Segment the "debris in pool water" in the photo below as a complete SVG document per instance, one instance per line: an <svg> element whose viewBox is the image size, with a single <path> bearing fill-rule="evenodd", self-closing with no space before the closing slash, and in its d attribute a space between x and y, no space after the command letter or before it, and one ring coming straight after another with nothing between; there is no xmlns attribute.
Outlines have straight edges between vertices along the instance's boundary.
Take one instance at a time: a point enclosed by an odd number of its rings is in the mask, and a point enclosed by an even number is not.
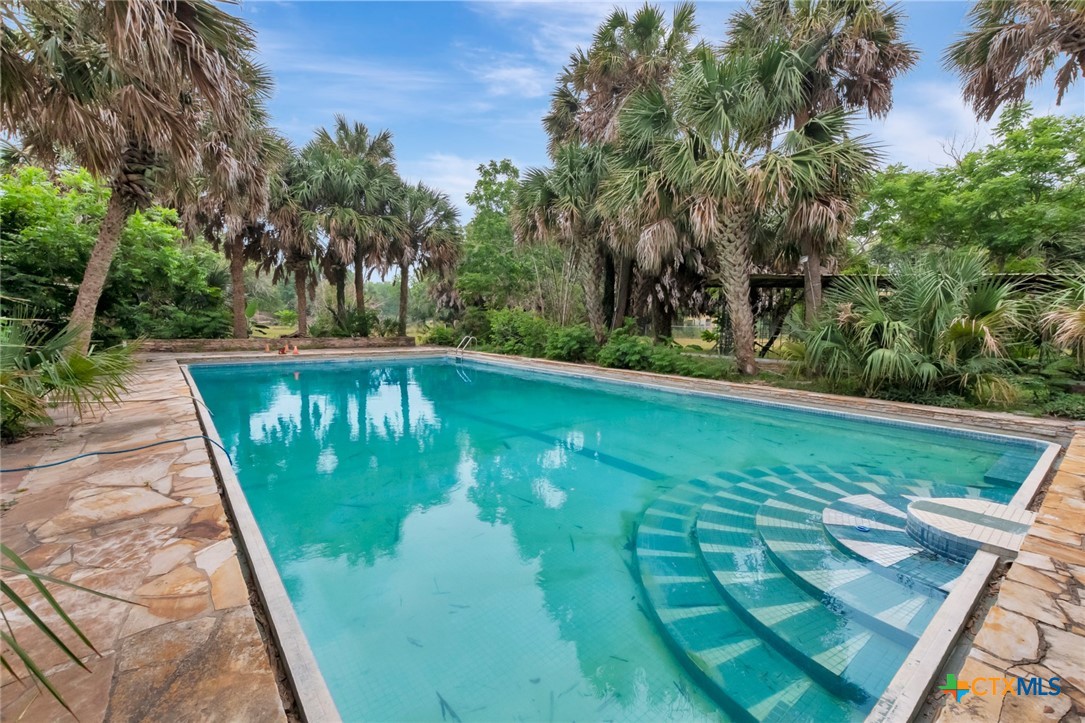
<svg viewBox="0 0 1085 723"><path fill-rule="evenodd" d="M415 646L420 648L424 647L423 644L419 641L411 637L406 637L407 641L411 644Z"/></svg>
<svg viewBox="0 0 1085 723"><path fill-rule="evenodd" d="M869 532L870 530L871 529L867 526L861 525L857 525L856 524L855 529L861 532Z"/></svg>
<svg viewBox="0 0 1085 723"><path fill-rule="evenodd" d="M518 495L512 494L510 496L520 500L528 504L533 505L535 504L533 500Z"/></svg>
<svg viewBox="0 0 1085 723"><path fill-rule="evenodd" d="M575 547L575 543L573 538L570 534L569 539L572 551L575 552L576 548Z"/></svg>
<svg viewBox="0 0 1085 723"><path fill-rule="evenodd" d="M528 680L533 684L537 684L541 682L541 678L532 678Z"/></svg>
<svg viewBox="0 0 1085 723"><path fill-rule="evenodd" d="M460 604L450 603L449 605L452 607L460 609L467 609L471 607L470 605Z"/></svg>
<svg viewBox="0 0 1085 723"><path fill-rule="evenodd" d="M566 689L560 693L557 697L560 698L568 693L573 691L579 684L579 682L575 682Z"/></svg>
<svg viewBox="0 0 1085 723"><path fill-rule="evenodd" d="M451 707L439 692L440 691L435 691L441 707L442 720L446 720L446 711L451 720L457 723L463 723L460 718Z"/></svg>
<svg viewBox="0 0 1085 723"><path fill-rule="evenodd" d="M629 660L619 656L614 655L610 655L609 657L616 660L627 663L630 662Z"/></svg>
<svg viewBox="0 0 1085 723"><path fill-rule="evenodd" d="M683 699L684 699L688 702L689 700L688 695L682 685L679 681L675 680L674 685Z"/></svg>

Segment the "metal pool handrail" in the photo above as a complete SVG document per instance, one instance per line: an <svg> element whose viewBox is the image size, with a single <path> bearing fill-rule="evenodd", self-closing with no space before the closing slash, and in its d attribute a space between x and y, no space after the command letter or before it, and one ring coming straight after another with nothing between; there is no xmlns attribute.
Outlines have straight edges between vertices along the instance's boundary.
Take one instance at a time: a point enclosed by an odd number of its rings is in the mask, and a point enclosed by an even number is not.
<svg viewBox="0 0 1085 723"><path fill-rule="evenodd" d="M456 356L457 360L462 360L464 351L469 347L471 343L477 343L477 338L471 335L467 335L462 338L456 348Z"/></svg>

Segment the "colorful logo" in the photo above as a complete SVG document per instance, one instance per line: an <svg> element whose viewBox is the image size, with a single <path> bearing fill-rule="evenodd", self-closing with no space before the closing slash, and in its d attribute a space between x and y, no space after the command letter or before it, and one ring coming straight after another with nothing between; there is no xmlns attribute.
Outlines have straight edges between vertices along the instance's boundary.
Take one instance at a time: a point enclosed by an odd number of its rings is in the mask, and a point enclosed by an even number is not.
<svg viewBox="0 0 1085 723"><path fill-rule="evenodd" d="M971 680L959 680L955 674L947 674L945 684L938 688L942 693L953 696L958 703L970 692L977 696L996 696L1015 695L1028 696L1035 695L1040 696L1061 695L1061 678L1055 677L1045 679L1037 677L1023 678L978 677Z"/></svg>
<svg viewBox="0 0 1085 723"><path fill-rule="evenodd" d="M969 692L971 688L968 682L962 681L958 681L957 676L953 674L947 674L945 684L939 688L945 695L954 695L957 702L960 702L965 695Z"/></svg>

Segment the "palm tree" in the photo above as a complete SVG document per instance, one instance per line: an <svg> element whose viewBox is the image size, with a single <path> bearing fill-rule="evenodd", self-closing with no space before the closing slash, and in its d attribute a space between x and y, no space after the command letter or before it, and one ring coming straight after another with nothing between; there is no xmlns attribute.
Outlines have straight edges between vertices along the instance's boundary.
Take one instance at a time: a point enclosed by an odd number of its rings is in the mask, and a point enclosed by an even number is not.
<svg viewBox="0 0 1085 723"><path fill-rule="evenodd" d="M330 280L336 285L338 312L343 314L346 267L353 263L355 299L359 313L365 312L364 282L367 264L383 257L382 243L399 232L394 215L388 213L388 203L398 184L391 133L386 130L372 136L364 124L349 121L337 114L333 130L321 129L303 151L310 174L307 186L312 196L309 200L320 225L329 238L329 252L325 257Z"/></svg>
<svg viewBox="0 0 1085 723"><path fill-rule="evenodd" d="M552 169L529 169L524 175L517 193L512 215L513 235L525 242L557 241L573 258L573 265L583 285L588 319L598 340L605 338L606 321L602 305L603 251L602 227L598 213L597 198L607 165L607 149L597 144L584 145L569 143L559 147Z"/></svg>
<svg viewBox="0 0 1085 723"><path fill-rule="evenodd" d="M693 3L679 3L673 10L669 27L663 11L646 3L631 16L624 9L615 9L598 29L587 51L577 49L559 77L559 84L552 96L551 109L544 121L550 140L550 154L555 160L564 144L616 144L620 139L619 116L628 99L639 91L665 88L689 57L691 41L697 29ZM639 232L623 228L612 219L600 218L607 228L599 251L605 255L598 263L602 265L603 313L609 326L619 325L629 313L634 274L635 256L632 247Z"/></svg>
<svg viewBox="0 0 1085 723"><path fill-rule="evenodd" d="M400 297L398 327L400 337L406 335L408 305L408 280L411 267L415 267L420 278L428 274L445 275L454 267L461 253L461 234L458 222L459 214L447 195L419 183L413 186L406 185L401 188L393 204L394 212L398 217L401 231L394 236L390 245L388 259L399 266Z"/></svg>
<svg viewBox="0 0 1085 723"><path fill-rule="evenodd" d="M871 149L863 141L848 138L847 115L841 110L827 112L782 137L775 132L781 119L791 113L801 95L802 65L786 47L778 46L777 52L730 53L721 59L702 45L695 60L679 77L672 95L642 93L629 100L622 122L628 140L643 149L660 171L654 182L643 186L643 202L629 204L645 229L661 221L654 211L662 199L684 218L696 245L707 249L724 294L734 336L736 361L741 374L756 374L753 319L749 298L752 244L759 215L789 205L796 196L816 195L833 184L838 173L861 174L874 163ZM665 228L659 233L674 236L678 231ZM621 191L628 199L637 197L627 189Z"/></svg>
<svg viewBox="0 0 1085 723"><path fill-rule="evenodd" d="M840 108L866 111L870 117L883 117L891 110L893 81L912 67L918 59L918 52L902 39L903 19L900 9L881 0L761 0L732 17L728 51L777 53L779 46L789 47L806 66L801 79L801 97L790 118L792 128L797 131L818 114ZM852 179L824 188L818 196L795 196L784 227L795 240L804 259L806 319L812 322L821 303L822 255L844 237L857 211L858 189Z"/></svg>
<svg viewBox="0 0 1085 723"><path fill-rule="evenodd" d="M1062 102L1068 89L1085 71L1085 4L1080 0L978 0L968 12L972 27L949 47L943 57L946 66L957 71L964 81L964 96L981 118L989 121L1002 104L1022 100L1028 87L1042 80L1049 71L1057 67L1054 78L1058 105Z"/></svg>
<svg viewBox="0 0 1085 723"><path fill-rule="evenodd" d="M322 257L322 248L318 242L313 216L306 207L303 200L308 195L304 186L307 176L301 156L292 149L287 159L272 178L270 185L268 219L273 229L274 244L278 254L265 254L264 269L273 268L275 282L291 277L294 285L298 319L297 336L305 337L308 333L308 300L315 294Z"/></svg>
<svg viewBox="0 0 1085 723"><path fill-rule="evenodd" d="M67 3L25 2L5 3L0 11L3 21L0 67L4 80L0 94L0 130L18 136L31 156L49 165L61 154L108 181L112 194L68 324L78 332L78 349L89 348L95 312L123 228L133 211L149 204L163 190L163 179L193 175L201 166L201 132L208 117L221 129L242 128L248 123L252 92L267 93L267 76L253 63L254 35L249 25L206 0L130 0L124 3L99 0L73 0Z"/></svg>
<svg viewBox="0 0 1085 723"><path fill-rule="evenodd" d="M216 249L221 248L229 261L234 338L247 338L249 331L244 276L246 261L261 262L278 252L271 240L267 217L270 184L289 155L289 143L268 126L268 116L259 97L253 96L250 101L249 123L238 129L220 129L212 123L205 129L201 140L206 157L203 163L206 173L175 182L174 201L199 229ZM224 156L234 159L232 163L216 162Z"/></svg>

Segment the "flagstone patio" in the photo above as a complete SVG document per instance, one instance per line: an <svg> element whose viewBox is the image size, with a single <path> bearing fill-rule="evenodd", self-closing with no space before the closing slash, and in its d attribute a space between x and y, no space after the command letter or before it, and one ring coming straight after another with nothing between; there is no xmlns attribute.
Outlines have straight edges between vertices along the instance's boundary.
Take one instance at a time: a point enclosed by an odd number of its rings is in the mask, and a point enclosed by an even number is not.
<svg viewBox="0 0 1085 723"><path fill-rule="evenodd" d="M98 454L56 467L2 475L3 540L35 569L133 602L119 602L52 584L51 591L89 637L100 656L78 643L72 647L90 669L88 674L69 661L5 599L4 610L19 640L48 674L83 723L105 720L286 720L278 684L255 619L235 545L203 439L194 439L116 455ZM175 361L148 362L122 403L75 426L61 426L2 449L3 468L45 464L88 452L102 452L201 434L190 393ZM0 698L4 720L60 720L68 716L53 699L3 672ZM4 576L46 621L60 622L26 579Z"/></svg>

